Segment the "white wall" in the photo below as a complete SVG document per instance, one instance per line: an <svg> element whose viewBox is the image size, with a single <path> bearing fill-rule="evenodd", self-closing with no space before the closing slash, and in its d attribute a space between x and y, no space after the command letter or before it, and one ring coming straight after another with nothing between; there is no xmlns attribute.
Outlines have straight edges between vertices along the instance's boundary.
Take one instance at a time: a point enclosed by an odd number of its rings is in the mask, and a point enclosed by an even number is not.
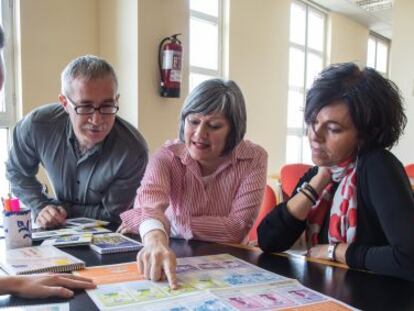
<svg viewBox="0 0 414 311"><path fill-rule="evenodd" d="M393 36L390 63L390 77L397 85L400 89L405 99L405 107L408 120L407 126L405 130L405 134L398 145L392 150L404 164L414 163L414 153L413 149L414 135L414 43L412 30L414 29L414 1L410 0L399 0L394 2L393 17Z"/></svg>

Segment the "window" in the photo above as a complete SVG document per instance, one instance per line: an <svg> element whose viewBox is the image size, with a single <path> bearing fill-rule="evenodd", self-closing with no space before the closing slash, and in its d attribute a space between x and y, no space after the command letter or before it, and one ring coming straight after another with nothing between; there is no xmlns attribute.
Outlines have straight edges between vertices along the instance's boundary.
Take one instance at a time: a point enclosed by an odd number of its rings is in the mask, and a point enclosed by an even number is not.
<svg viewBox="0 0 414 311"><path fill-rule="evenodd" d="M368 40L367 66L375 69L386 77L387 77L388 73L388 59L390 43L390 40L380 36L377 34L371 33Z"/></svg>
<svg viewBox="0 0 414 311"><path fill-rule="evenodd" d="M5 34L5 46L2 53L4 72L5 78L3 87L0 93L0 164L0 195L4 197L9 191L9 186L8 182L5 178L5 166L4 164L7 159L9 147L9 135L10 129L15 123L14 99L13 54L13 12L12 7L13 1L1 1L0 12L0 23Z"/></svg>
<svg viewBox="0 0 414 311"><path fill-rule="evenodd" d="M326 54L325 50L326 32L326 14L320 10L314 7L299 1L293 1L291 5L289 45L289 83L287 119L286 163L311 163L311 157L310 150L306 134L303 114L305 101L305 96L315 77L323 68L325 64Z"/></svg>
<svg viewBox="0 0 414 311"><path fill-rule="evenodd" d="M189 87L190 91L197 85L203 81L209 79L222 76L222 28L223 5L222 0L189 0L190 8L190 66Z"/></svg>

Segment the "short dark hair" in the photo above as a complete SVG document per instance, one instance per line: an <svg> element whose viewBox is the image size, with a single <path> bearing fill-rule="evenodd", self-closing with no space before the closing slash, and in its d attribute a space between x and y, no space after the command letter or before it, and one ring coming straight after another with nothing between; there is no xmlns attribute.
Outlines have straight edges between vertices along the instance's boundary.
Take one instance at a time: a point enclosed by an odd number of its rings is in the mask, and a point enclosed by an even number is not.
<svg viewBox="0 0 414 311"><path fill-rule="evenodd" d="M232 80L214 79L210 79L199 84L187 97L183 105L180 115L179 136L180 140L184 142L184 133L185 119L189 114L198 113L205 115L215 112L223 113L225 117L230 123L230 130L223 153L223 155L230 153L236 145L240 143L244 136L246 131L246 110L244 98L240 89L236 83Z"/></svg>
<svg viewBox="0 0 414 311"><path fill-rule="evenodd" d="M305 122L309 125L315 121L318 114L321 109L335 102L340 101L344 102L348 107L352 121L358 132L359 138L361 142L360 146L360 152L367 151L378 148L390 148L397 143L404 130L407 120L404 110L402 97L398 88L392 81L384 77L373 68L365 67L362 71L355 63L342 63L332 65L323 70L316 79L307 94L305 110Z"/></svg>
<svg viewBox="0 0 414 311"><path fill-rule="evenodd" d="M4 34L1 24L0 26L0 48L1 50L4 46Z"/></svg>

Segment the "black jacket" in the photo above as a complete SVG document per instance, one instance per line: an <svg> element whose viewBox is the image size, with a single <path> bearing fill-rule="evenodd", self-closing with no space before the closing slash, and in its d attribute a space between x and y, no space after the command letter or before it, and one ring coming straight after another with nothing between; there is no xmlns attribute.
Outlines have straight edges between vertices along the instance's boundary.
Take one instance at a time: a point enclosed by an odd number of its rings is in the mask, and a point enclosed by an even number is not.
<svg viewBox="0 0 414 311"><path fill-rule="evenodd" d="M411 187L402 165L393 154L385 150L375 150L360 156L357 167L357 223L356 240L349 245L346 254L346 264L352 268L371 270L376 273L390 275L407 279L414 281L414 199ZM264 252L279 252L289 249L300 236L306 227L306 221L297 220L287 210L286 202L280 204L265 217L258 228L258 243ZM329 218L328 212L318 239L322 245L328 243L327 231ZM299 180L298 187L305 181L309 181L317 172L318 167L313 167Z"/></svg>

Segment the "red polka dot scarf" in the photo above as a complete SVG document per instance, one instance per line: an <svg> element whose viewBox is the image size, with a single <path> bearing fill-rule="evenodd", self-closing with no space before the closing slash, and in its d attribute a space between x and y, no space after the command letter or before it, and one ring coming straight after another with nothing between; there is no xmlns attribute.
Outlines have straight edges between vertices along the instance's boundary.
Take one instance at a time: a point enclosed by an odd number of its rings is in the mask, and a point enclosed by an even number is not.
<svg viewBox="0 0 414 311"><path fill-rule="evenodd" d="M341 242L349 243L354 241L357 223L357 212L356 169L356 162L351 159L340 164L329 168L330 169L333 182L329 183L322 192L319 199L312 208L308 216L306 234L307 240L307 244L309 248L315 245L319 244L318 238L326 213L330 210L330 216L328 237L330 243ZM337 190L332 194L334 182L339 184Z"/></svg>

